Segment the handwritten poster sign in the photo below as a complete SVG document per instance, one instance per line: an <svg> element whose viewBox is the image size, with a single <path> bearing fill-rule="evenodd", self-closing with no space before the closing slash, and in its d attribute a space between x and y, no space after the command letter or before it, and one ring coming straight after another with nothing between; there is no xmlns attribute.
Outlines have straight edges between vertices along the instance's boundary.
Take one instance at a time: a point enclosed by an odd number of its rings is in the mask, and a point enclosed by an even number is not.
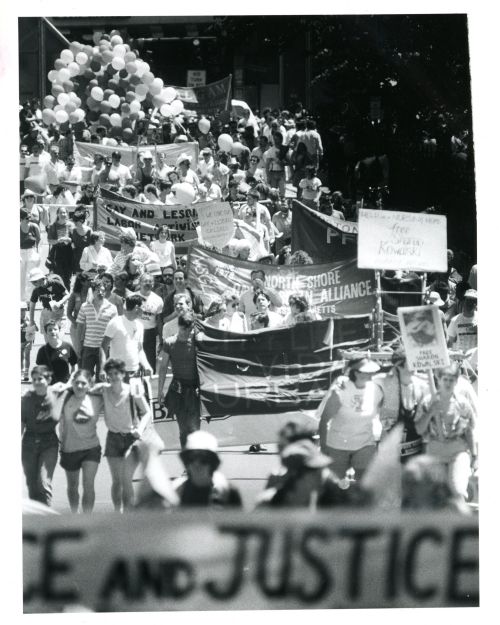
<svg viewBox="0 0 500 625"><path fill-rule="evenodd" d="M232 238L235 230L233 213L229 202L206 202L198 212L202 239L204 243L210 244L217 248L222 249Z"/></svg>
<svg viewBox="0 0 500 625"><path fill-rule="evenodd" d="M358 267L386 270L434 271L443 272L447 270L447 221L445 216L429 214L367 209L359 209Z"/></svg>
<svg viewBox="0 0 500 625"><path fill-rule="evenodd" d="M442 322L439 315L439 307L432 305L426 306L402 307L398 308L398 314L403 342L405 349L409 370L447 367L450 363Z"/></svg>

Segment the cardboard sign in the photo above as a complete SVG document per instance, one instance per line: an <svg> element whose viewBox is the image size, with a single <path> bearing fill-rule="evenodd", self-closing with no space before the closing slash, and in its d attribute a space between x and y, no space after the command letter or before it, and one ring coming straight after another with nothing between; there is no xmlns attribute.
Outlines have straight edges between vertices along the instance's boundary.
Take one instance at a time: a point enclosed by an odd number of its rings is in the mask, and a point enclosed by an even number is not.
<svg viewBox="0 0 500 625"><path fill-rule="evenodd" d="M233 212L229 202L215 202L210 202L204 203L202 208L198 208L198 216L201 232L201 237L204 243L210 244L217 248L221 249L230 241L234 234L235 230Z"/></svg>
<svg viewBox="0 0 500 625"><path fill-rule="evenodd" d="M373 512L335 510L314 514L296 509L292 515L278 511L235 512L206 510L144 513L46 516L23 516L23 596L25 613L60 612L67 606L76 605L100 612L199 610L225 610L440 607L470 607L479 605L478 518L447 513L384 514Z"/></svg>
<svg viewBox="0 0 500 625"><path fill-rule="evenodd" d="M206 85L206 70L187 70L187 87L198 87Z"/></svg>
<svg viewBox="0 0 500 625"><path fill-rule="evenodd" d="M398 314L403 342L405 349L409 370L436 368L448 366L450 362L443 328L438 307L433 305L406 307L398 308Z"/></svg>
<svg viewBox="0 0 500 625"><path fill-rule="evenodd" d="M402 270L428 272L444 272L447 268L447 221L445 216L429 214L366 209L359 209L358 262L358 267L386 270Z"/></svg>

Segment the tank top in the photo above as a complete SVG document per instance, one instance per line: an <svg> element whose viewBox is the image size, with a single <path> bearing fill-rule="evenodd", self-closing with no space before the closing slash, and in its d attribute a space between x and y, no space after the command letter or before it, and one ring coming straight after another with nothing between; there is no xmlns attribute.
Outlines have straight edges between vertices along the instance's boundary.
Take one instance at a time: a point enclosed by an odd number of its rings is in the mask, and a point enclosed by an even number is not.
<svg viewBox="0 0 500 625"><path fill-rule="evenodd" d="M131 389L129 384L124 384L119 399L114 396L110 387L103 387L104 413L104 418L106 426L110 432L126 434L124 433L130 433L136 424L131 411Z"/></svg>

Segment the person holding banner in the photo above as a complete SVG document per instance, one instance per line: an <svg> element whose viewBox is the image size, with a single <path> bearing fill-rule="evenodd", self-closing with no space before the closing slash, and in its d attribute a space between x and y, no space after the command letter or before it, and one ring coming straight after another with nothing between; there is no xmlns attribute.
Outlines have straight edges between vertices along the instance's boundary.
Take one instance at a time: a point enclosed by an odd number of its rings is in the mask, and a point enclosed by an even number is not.
<svg viewBox="0 0 500 625"><path fill-rule="evenodd" d="M178 333L172 337L166 338L163 343L158 376L158 399L162 401L166 374L170 362L171 364L173 377L164 399L168 412L168 418L175 417L178 424L181 448L185 447L188 435L200 429L200 414L199 381L196 359L196 339L194 329L195 318L192 312L187 311L179 314L178 321Z"/></svg>
<svg viewBox="0 0 500 625"><path fill-rule="evenodd" d="M271 302L269 295L263 291L257 291L254 296L253 302L256 307L256 312L251 314L251 329L253 330L261 328L260 323L261 315L266 315L268 319L267 328L271 329L281 327L283 324L283 318L280 314L270 310Z"/></svg>
<svg viewBox="0 0 500 625"><path fill-rule="evenodd" d="M244 313L247 319L247 322L250 323L252 313L257 312L257 307L254 301L254 298L257 292L263 292L268 296L271 306L270 305L271 310L281 307L283 304L280 294L276 291L265 287L265 272L261 269L256 269L251 272L250 277L252 284L252 288L243 292L240 297L240 311Z"/></svg>
<svg viewBox="0 0 500 625"><path fill-rule="evenodd" d="M458 393L456 389L460 371L458 364L454 363L450 366L437 370L437 392L426 396L417 409L415 424L416 430L424 439L427 445L427 454L437 459L447 467L449 482L454 494L466 499L468 486L471 470L476 471L478 466L477 462L478 454L475 428L476 424L473 410L470 403L462 393Z"/></svg>
<svg viewBox="0 0 500 625"><path fill-rule="evenodd" d="M357 482L361 479L368 465L376 453L376 447L382 431L380 413L384 397L382 387L373 380L374 374L381 370L377 363L367 358L358 358L349 362L348 378L342 377L336 380L319 406L316 413L320 420L319 434L322 451L333 459L333 469L339 478L343 479L347 470L352 467L355 471Z"/></svg>

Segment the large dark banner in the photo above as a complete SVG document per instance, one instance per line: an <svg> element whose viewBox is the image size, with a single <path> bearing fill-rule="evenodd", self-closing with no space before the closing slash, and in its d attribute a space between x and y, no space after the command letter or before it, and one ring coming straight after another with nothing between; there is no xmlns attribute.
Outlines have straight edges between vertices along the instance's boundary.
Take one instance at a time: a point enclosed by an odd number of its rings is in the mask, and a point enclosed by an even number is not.
<svg viewBox="0 0 500 625"><path fill-rule="evenodd" d="M228 109L230 104L231 76L227 77L213 83L207 85L196 87L175 87L178 93L179 98L184 102L186 110L195 110L204 115L215 115L219 112Z"/></svg>
<svg viewBox="0 0 500 625"><path fill-rule="evenodd" d="M292 251L301 250L308 252L314 263L328 263L357 257L357 236L358 230L357 223L337 220L309 208L297 200L293 200L292 238Z"/></svg>
<svg viewBox="0 0 500 625"><path fill-rule="evenodd" d="M281 329L252 332L245 334L229 333L198 323L198 328L202 333L198 348L197 359L201 390L202 416L209 417L278 413L293 410L316 409L329 386L336 366L330 361L339 347L357 346L361 349L368 346L371 333L368 317L347 319L315 321Z"/></svg>

